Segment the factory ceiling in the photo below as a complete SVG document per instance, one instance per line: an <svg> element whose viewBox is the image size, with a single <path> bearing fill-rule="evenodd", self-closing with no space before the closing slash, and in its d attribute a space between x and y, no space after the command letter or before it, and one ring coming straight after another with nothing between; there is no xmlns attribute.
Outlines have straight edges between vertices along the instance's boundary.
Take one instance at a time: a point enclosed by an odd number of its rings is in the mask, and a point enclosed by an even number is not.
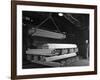
<svg viewBox="0 0 100 80"><path fill-rule="evenodd" d="M27 11L23 11L23 17L24 23L28 23L35 27L38 25L40 25L39 28L45 28L49 30L57 30L57 26L61 31L62 32L66 32L70 31L74 32L76 30L84 30L88 29L89 23L89 15L87 14L77 14L63 13L59 15L59 13L44 12L37 12ZM28 19L29 17L29 21ZM44 24L43 22L44 20Z"/></svg>
<svg viewBox="0 0 100 80"><path fill-rule="evenodd" d="M67 33L67 37L69 34L69 36L73 36L75 35L79 37L77 38L81 38L78 40L83 39L81 40L85 39L85 40L89 38L88 33L89 35L89 14L83 14L69 13L65 13L49 12L40 12L28 11L24 11L22 12L23 18L23 24L26 25L26 24L30 26L27 28L33 28L31 27L43 29L56 32L60 32L65 33L63 32Z"/></svg>

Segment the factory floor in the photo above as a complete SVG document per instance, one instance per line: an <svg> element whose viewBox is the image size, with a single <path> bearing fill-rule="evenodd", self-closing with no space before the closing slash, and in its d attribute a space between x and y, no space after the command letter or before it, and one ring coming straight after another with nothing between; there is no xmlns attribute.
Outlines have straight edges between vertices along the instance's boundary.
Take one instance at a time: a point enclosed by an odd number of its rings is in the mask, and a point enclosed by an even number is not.
<svg viewBox="0 0 100 80"><path fill-rule="evenodd" d="M79 59L79 60L68 65L66 66L88 66L89 64L89 60L87 59L81 59L83 58Z"/></svg>
<svg viewBox="0 0 100 80"><path fill-rule="evenodd" d="M70 64L67 64L67 66L65 62L65 65L66 67L77 66L88 66L89 64L89 60L87 59L81 58L79 57L77 61L75 61ZM24 69L33 68L49 68L51 66L46 66L34 63L28 62L30 61L25 61L24 65L23 66Z"/></svg>

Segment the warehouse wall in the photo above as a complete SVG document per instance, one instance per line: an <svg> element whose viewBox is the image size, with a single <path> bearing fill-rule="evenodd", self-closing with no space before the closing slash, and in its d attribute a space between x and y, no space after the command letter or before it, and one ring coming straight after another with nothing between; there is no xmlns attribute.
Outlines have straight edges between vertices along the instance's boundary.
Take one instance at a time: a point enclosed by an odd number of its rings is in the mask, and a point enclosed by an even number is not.
<svg viewBox="0 0 100 80"><path fill-rule="evenodd" d="M10 30L11 25L10 22L11 24L11 15L10 11L11 13L10 4L10 0L0 0L0 80L10 80L10 74L11 70L10 72L11 65L10 67L11 63L11 47L10 49L11 45L10 45L11 43L11 28ZM86 76L88 75L80 76L76 76L66 77L52 78L36 79L29 79L32 80L56 80L54 79L63 80L99 80L100 78L100 57L99 59L100 54L98 54L98 73L97 75L90 75ZM51 2L66 3L70 3L81 4L85 4L98 5L98 16L100 16L100 1L98 0L31 0L34 1L40 1ZM100 33L100 27L98 27L98 33L99 35ZM98 48L100 48L100 42L98 42ZM100 17L98 17L98 24L100 21ZM100 41L100 36L98 35L98 41ZM100 49L98 49L98 53L100 52ZM100 26L100 24L97 25Z"/></svg>

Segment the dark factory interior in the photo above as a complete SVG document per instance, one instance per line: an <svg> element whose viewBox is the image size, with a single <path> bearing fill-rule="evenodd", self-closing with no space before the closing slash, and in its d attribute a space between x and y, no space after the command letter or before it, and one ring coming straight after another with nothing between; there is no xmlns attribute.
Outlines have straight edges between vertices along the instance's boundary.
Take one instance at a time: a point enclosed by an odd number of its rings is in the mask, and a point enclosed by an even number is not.
<svg viewBox="0 0 100 80"><path fill-rule="evenodd" d="M22 45L23 45L22 48L23 57L22 58L23 66L21 67L26 69L31 68L41 68L50 67L52 66L47 66L35 63L27 60L27 56L26 51L29 49L39 49L35 46L32 45L35 43L41 44L48 43L65 44L76 44L78 49L77 56L78 56L77 58L78 60L73 62L68 65L66 65L66 67L69 66L88 66L89 64L89 14L70 13L58 12L45 12L29 11L22 11L22 42L23 42ZM54 38L44 37L37 36L31 35L34 34L36 29L51 31L52 32L64 34L66 37L62 39L57 39L56 36L54 40ZM34 31L33 33L29 30L31 30L34 29ZM48 36L50 36L49 34Z"/></svg>

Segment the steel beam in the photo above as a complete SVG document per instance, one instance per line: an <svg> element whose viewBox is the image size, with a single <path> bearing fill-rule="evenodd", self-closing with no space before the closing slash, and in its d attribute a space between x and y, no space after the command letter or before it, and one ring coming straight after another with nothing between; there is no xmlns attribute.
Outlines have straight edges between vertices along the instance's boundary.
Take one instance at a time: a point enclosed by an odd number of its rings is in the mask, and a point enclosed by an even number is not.
<svg viewBox="0 0 100 80"><path fill-rule="evenodd" d="M31 34L33 35L31 36L37 36L49 38L58 39L65 39L66 37L66 35L61 33L54 32L46 30L33 28L28 32Z"/></svg>
<svg viewBox="0 0 100 80"><path fill-rule="evenodd" d="M75 56L77 56L77 54L75 53L70 53L70 54L58 55L58 56L46 57L45 60L48 61L55 61L63 59L68 58Z"/></svg>

